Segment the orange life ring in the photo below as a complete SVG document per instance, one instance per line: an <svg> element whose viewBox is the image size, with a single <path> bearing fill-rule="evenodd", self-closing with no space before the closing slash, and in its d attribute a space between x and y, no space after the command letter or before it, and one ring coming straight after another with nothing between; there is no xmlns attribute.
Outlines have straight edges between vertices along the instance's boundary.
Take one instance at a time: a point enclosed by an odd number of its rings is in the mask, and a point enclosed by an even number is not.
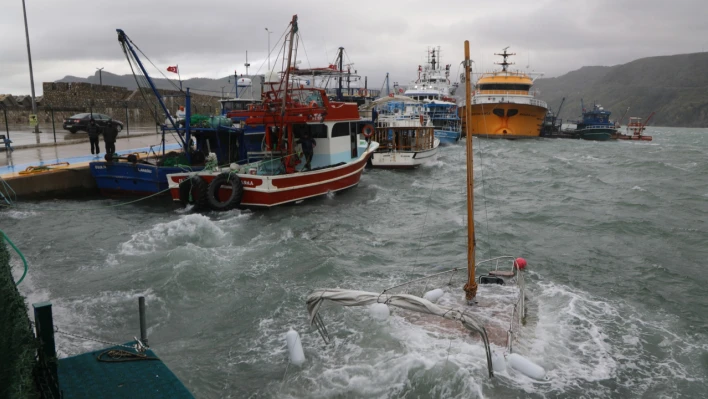
<svg viewBox="0 0 708 399"><path fill-rule="evenodd" d="M371 137L374 131L374 129L372 125L371 124L367 124L362 127L361 134L367 139Z"/></svg>
<svg viewBox="0 0 708 399"><path fill-rule="evenodd" d="M394 97L394 93L389 93L389 97Z"/></svg>

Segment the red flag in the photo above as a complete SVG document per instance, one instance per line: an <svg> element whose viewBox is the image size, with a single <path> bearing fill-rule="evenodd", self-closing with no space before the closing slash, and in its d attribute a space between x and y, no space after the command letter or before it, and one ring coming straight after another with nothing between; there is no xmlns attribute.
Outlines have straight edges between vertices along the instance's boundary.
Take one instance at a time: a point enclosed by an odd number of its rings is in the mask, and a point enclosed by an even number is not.
<svg viewBox="0 0 708 399"><path fill-rule="evenodd" d="M170 72L174 73L178 73L178 67L176 66L168 66L167 71Z"/></svg>

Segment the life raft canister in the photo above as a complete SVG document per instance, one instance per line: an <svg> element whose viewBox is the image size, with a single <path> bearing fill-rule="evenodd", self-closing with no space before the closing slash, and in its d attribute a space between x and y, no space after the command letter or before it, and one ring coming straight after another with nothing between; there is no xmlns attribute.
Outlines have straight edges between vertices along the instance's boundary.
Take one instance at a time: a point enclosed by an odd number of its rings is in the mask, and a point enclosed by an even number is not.
<svg viewBox="0 0 708 399"><path fill-rule="evenodd" d="M372 125L371 124L367 124L362 127L361 134L367 139L371 137L374 131L374 129Z"/></svg>

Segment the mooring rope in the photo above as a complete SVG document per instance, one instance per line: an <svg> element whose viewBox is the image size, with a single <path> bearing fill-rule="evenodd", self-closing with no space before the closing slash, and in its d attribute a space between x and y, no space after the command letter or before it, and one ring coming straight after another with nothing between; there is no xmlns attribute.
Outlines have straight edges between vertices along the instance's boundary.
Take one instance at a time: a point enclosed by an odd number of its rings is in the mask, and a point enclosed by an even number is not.
<svg viewBox="0 0 708 399"><path fill-rule="evenodd" d="M18 285L22 282L27 274L28 270L28 265L26 260L23 254L15 245L5 233L1 230L0 229L0 233L4 238L17 253L20 257L24 264L24 271L21 277L15 284Z"/></svg>

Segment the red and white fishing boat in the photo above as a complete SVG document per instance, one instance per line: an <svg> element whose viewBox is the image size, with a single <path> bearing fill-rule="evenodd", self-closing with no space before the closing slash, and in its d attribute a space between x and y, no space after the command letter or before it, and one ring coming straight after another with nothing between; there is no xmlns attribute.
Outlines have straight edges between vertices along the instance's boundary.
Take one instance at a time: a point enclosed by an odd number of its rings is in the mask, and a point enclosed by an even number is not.
<svg viewBox="0 0 708 399"><path fill-rule="evenodd" d="M167 176L169 187L173 200L219 210L229 209L236 206L251 207L269 207L298 201L346 189L357 185L368 160L378 147L378 143L367 140L373 128L370 122L361 118L356 104L330 101L323 89L298 87L292 78L295 63L298 31L296 14L290 24L290 31L283 45L288 47L281 77L266 76L266 90L261 104L252 104L247 112L245 123L249 128L262 128L265 133L258 162L243 165L233 164L225 168L213 167L202 171L171 174ZM316 141L310 169L305 171L305 159L300 150L299 139L308 136Z"/></svg>
<svg viewBox="0 0 708 399"><path fill-rule="evenodd" d="M626 134L621 134L617 136L617 139L624 140L647 141L652 141L654 137L643 134L649 121L653 116L654 112L645 120L647 121L642 122L642 118L638 117L630 117L629 122L626 128Z"/></svg>

